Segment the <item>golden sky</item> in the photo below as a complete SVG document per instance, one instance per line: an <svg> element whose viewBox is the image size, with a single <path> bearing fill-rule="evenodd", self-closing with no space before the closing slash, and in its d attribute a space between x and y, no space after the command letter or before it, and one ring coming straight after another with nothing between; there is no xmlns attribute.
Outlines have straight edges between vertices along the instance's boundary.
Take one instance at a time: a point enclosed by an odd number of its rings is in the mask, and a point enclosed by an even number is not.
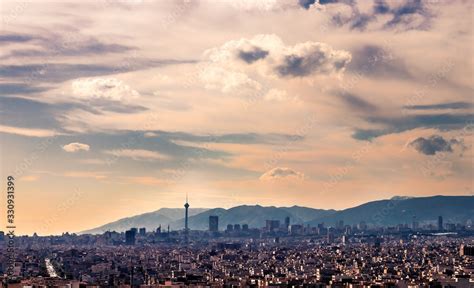
<svg viewBox="0 0 474 288"><path fill-rule="evenodd" d="M125 217L168 207L182 207L187 192L192 207L231 207L243 204L251 204L342 209L370 201L398 196L473 195L472 5L470 1L313 1L244 0L230 1L138 1L8 1L1 2L0 60L0 134L1 178L13 175L16 179L16 218L19 234L77 232Z"/></svg>

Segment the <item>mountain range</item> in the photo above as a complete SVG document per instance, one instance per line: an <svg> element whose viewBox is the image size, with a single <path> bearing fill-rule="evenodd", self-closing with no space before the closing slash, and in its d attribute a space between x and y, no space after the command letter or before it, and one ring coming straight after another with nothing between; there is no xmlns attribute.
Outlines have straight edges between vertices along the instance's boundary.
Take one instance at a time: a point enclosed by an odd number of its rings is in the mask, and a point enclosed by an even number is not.
<svg viewBox="0 0 474 288"><path fill-rule="evenodd" d="M409 198L405 197L394 197L390 199L369 202L358 206L342 210L327 210L296 206L288 207L266 207L258 205L243 205L227 209L219 208L210 209L202 208L189 208L189 228L195 230L207 230L209 215L219 216L219 229L224 230L228 224L248 224L250 228L259 228L265 226L265 220L279 220L283 222L286 217L290 217L291 224L302 224L314 226L323 222L327 226L333 226L341 220L350 225L357 224L363 221L370 225L386 226L400 224L411 223L415 220L421 223L435 223L439 216L443 216L445 223L463 223L468 220L474 221L474 196L434 196L430 197ZM156 211L121 219L80 233L85 234L98 234L107 231L114 231L121 232L134 227L144 227L148 230L154 230L161 225L165 230L169 224L171 230L179 230L184 228L184 208L163 208Z"/></svg>

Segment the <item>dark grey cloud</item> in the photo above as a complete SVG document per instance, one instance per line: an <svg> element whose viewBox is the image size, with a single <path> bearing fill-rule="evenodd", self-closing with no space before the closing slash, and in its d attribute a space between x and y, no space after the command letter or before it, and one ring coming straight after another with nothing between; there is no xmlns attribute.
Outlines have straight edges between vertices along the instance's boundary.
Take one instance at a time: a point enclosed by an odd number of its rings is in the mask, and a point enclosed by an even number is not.
<svg viewBox="0 0 474 288"><path fill-rule="evenodd" d="M427 138L420 137L409 143L409 145L419 152L426 155L434 155L438 152L453 152L452 145L457 144L459 143L456 139L446 140L441 136L437 135L434 135Z"/></svg>
<svg viewBox="0 0 474 288"><path fill-rule="evenodd" d="M305 9L309 9L311 5L315 4L316 2L316 0L298 0L299 5Z"/></svg>
<svg viewBox="0 0 474 288"><path fill-rule="evenodd" d="M352 19L349 24L351 29L356 30L361 30L361 31L365 30L370 22L371 21L374 19L373 15L371 15L364 13L357 13Z"/></svg>
<svg viewBox="0 0 474 288"><path fill-rule="evenodd" d="M391 11L390 6L384 1L386 0L375 0L374 3L374 8L373 6L374 13L379 14L385 14L390 12Z"/></svg>
<svg viewBox="0 0 474 288"><path fill-rule="evenodd" d="M352 110L357 112L370 113L376 112L378 110L377 106L376 106L369 102L353 94L349 93L340 93L336 95Z"/></svg>
<svg viewBox="0 0 474 288"><path fill-rule="evenodd" d="M19 47L0 58L2 59L9 59L21 57L34 57L39 58L68 56L97 55L111 53L122 53L137 49L136 47L117 43L108 43L100 40L94 37L88 37L81 35L79 31L69 31L70 37L65 38L63 35L55 33L42 33L42 36L23 34L6 34L0 35L0 43L4 42L9 43L17 43L32 42L25 48ZM34 48L31 48L31 44L34 44Z"/></svg>
<svg viewBox="0 0 474 288"><path fill-rule="evenodd" d="M2 59L6 59L20 57L33 57L42 58L47 57L70 56L84 56L96 54L118 53L122 53L127 52L135 48L134 47L117 44L107 44L99 42L95 40L90 40L86 42L79 45L71 45L68 47L62 47L54 43L52 44L46 45L45 49L18 49L9 53L9 54Z"/></svg>
<svg viewBox="0 0 474 288"><path fill-rule="evenodd" d="M36 37L31 35L17 34L0 34L0 43L21 43L28 42L32 40L36 39Z"/></svg>
<svg viewBox="0 0 474 288"><path fill-rule="evenodd" d="M126 114L131 113L135 113L145 111L149 109L141 105L125 104L123 102L107 100L99 99L92 99L87 102L87 107L94 107L94 112L92 113L98 114L102 114L101 111L107 111Z"/></svg>
<svg viewBox="0 0 474 288"><path fill-rule="evenodd" d="M414 110L432 110L453 109L470 109L474 108L474 103L464 102L448 102L450 103L445 103L426 105L416 105L406 106L402 107L405 109Z"/></svg>
<svg viewBox="0 0 474 288"><path fill-rule="evenodd" d="M44 64L11 65L0 65L0 76L8 79L23 80L25 84L37 82L61 82L66 80L88 76L89 77L111 74L115 73L116 69L115 67L107 65L91 64L76 64L46 63Z"/></svg>
<svg viewBox="0 0 474 288"><path fill-rule="evenodd" d="M404 4L397 8L390 10L390 12L394 17L388 22L386 24L387 27L392 27L401 24L410 24L408 19L404 18L405 15L414 15L416 14L422 16L427 19L430 17L430 13L426 9L421 0L407 0ZM427 23L421 24L423 25Z"/></svg>
<svg viewBox="0 0 474 288"><path fill-rule="evenodd" d="M284 64L277 67L277 71L279 75L284 76L305 76L310 74L311 72L311 65L308 63L303 63L305 62L303 57L299 56L291 55L287 56L286 56L284 60Z"/></svg>
<svg viewBox="0 0 474 288"><path fill-rule="evenodd" d="M54 63L15 65L0 65L0 78L9 79L13 82L21 81L25 85L30 85L36 83L40 83L49 82L54 83L66 81L72 79L84 77L92 77L134 71L148 68L187 63L195 63L195 60L182 60L166 59L162 60L150 59L125 59L117 61L116 65L106 64L76 64Z"/></svg>
<svg viewBox="0 0 474 288"><path fill-rule="evenodd" d="M319 4L323 5L330 4L340 3L348 5L355 5L356 1L354 0L318 0Z"/></svg>
<svg viewBox="0 0 474 288"><path fill-rule="evenodd" d="M0 113L2 116L0 119L0 123L3 125L27 128L50 129L59 129L60 125L55 118L55 116L72 108L71 104L50 104L34 100L14 97L0 97Z"/></svg>
<svg viewBox="0 0 474 288"><path fill-rule="evenodd" d="M196 135L188 133L176 132L152 131L158 135L166 135L170 138L174 140L180 140L192 142L203 142L224 143L247 144L280 144L285 143L291 141L300 141L304 139L304 137L300 135L282 134L274 134L240 133L223 134L203 135Z"/></svg>
<svg viewBox="0 0 474 288"><path fill-rule="evenodd" d="M82 110L97 115L103 114L105 111L109 111L119 113L135 113L147 110L147 108L139 105L124 104L120 102L95 100L87 102L73 102L49 103L31 99L15 97L2 96L0 99L0 112L2 116L0 119L0 124L9 126L27 128L53 129L58 131L62 130L59 120L63 118L69 112L73 110Z"/></svg>
<svg viewBox="0 0 474 288"><path fill-rule="evenodd" d="M358 5L356 1L328 0L321 0L319 4L342 4L350 6L352 10L351 16L340 13L335 14L332 18L332 24L336 26L346 26L351 29L360 30L365 30L370 22L376 21L379 15L391 15L383 27L387 29L395 28L402 29L425 29L429 27L429 22L433 16L431 12L427 9L421 0L407 0L398 2L394 2L397 6L392 8L385 0L377 0L373 1L373 9L368 13L363 13L358 9ZM413 24L415 23L412 17L405 17L408 16L414 16L412 15L418 16L423 19L421 24L417 23L414 27Z"/></svg>
<svg viewBox="0 0 474 288"><path fill-rule="evenodd" d="M347 65L347 69L354 72L375 77L393 78L400 79L406 79L413 78L406 65L402 59L395 57L392 52L380 46L374 45L365 45L355 49L351 52L353 56L351 62Z"/></svg>
<svg viewBox="0 0 474 288"><path fill-rule="evenodd" d="M382 124L388 128L382 129L357 129L353 135L353 138L361 140L367 140L389 134L398 133L418 128L435 128L444 131L461 129L469 124L474 122L474 114L434 114L430 115L417 115L394 118L390 118L379 116L375 116L367 117L366 120L371 123Z"/></svg>
<svg viewBox="0 0 474 288"><path fill-rule="evenodd" d="M45 91L49 89L50 88L45 87L41 87L32 85L27 85L23 83L0 83L0 96L18 95L22 95L33 94Z"/></svg>
<svg viewBox="0 0 474 288"><path fill-rule="evenodd" d="M349 54L343 51L334 51L329 52L316 45L310 49L310 50L293 54L286 55L281 63L275 67L275 72L282 77L303 77L315 73L321 73L323 74L337 72L346 67L346 65L352 60Z"/></svg>
<svg viewBox="0 0 474 288"><path fill-rule="evenodd" d="M269 53L269 52L258 47L253 47L253 49L249 51L240 51L238 55L238 57L247 63L250 64L261 59L265 58Z"/></svg>

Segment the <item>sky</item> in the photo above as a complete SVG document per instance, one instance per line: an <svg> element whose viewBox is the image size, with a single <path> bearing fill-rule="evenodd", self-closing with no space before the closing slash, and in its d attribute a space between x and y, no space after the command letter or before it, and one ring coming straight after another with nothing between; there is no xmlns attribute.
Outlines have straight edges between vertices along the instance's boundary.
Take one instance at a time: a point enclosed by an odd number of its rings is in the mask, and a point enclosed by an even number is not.
<svg viewBox="0 0 474 288"><path fill-rule="evenodd" d="M247 204L344 209L370 201L400 196L473 195L473 62L472 1L311 0L159 1L124 0L74 1L1 1L0 62L0 137L1 177L15 176L17 234L45 235L86 230L121 218L167 207L182 207L188 192L191 207L230 207ZM6 205L4 192L1 204Z"/></svg>

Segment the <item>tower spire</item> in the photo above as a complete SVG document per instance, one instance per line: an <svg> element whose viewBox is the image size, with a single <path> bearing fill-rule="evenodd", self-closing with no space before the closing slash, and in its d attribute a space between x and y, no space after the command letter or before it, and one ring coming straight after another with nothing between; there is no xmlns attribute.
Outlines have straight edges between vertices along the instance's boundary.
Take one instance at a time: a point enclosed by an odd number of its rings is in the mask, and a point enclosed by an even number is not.
<svg viewBox="0 0 474 288"><path fill-rule="evenodd" d="M185 229L184 234L185 232L185 239L187 243L188 241L189 228L188 225L188 211L190 204L189 206L188 199L188 194L186 191L186 203L184 204L185 210Z"/></svg>

